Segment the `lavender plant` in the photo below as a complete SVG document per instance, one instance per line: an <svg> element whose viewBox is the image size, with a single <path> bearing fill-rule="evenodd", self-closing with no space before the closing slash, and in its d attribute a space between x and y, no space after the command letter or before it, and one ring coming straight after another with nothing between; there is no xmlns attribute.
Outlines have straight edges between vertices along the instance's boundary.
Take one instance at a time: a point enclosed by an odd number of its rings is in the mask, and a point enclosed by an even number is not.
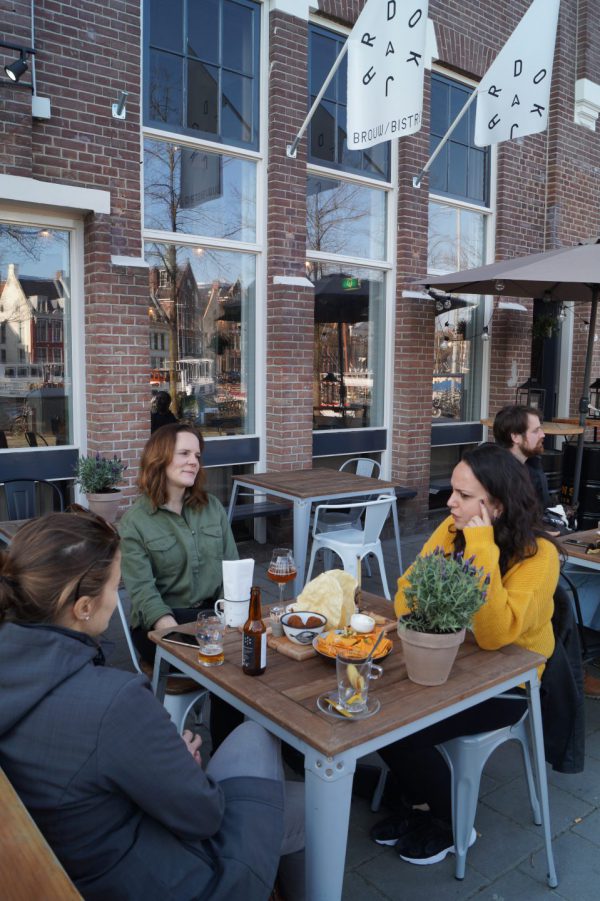
<svg viewBox="0 0 600 901"><path fill-rule="evenodd" d="M462 553L446 556L442 548L438 547L430 554L417 557L407 577L408 584L403 593L410 612L401 619L407 628L420 632L445 633L461 630L470 626L473 616L486 599L486 592L490 579L483 569L474 566L474 557L465 559Z"/></svg>
<svg viewBox="0 0 600 901"><path fill-rule="evenodd" d="M80 485L82 492L86 494L97 493L106 493L116 490L115 486L123 480L123 474L127 466L116 455L111 458L106 458L97 453L96 454L79 458L74 470L76 484Z"/></svg>

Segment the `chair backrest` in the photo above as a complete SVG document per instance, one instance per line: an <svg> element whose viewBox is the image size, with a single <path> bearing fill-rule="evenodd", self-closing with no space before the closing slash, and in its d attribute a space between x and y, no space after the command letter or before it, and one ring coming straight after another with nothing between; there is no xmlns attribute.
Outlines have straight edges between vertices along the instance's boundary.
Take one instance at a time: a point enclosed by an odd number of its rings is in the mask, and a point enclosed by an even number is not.
<svg viewBox="0 0 600 901"><path fill-rule="evenodd" d="M359 457L347 460L339 467L340 471L350 467L354 467L355 474L361 476L378 478L379 476L381 467L379 462L370 458L364 457Z"/></svg>
<svg viewBox="0 0 600 901"><path fill-rule="evenodd" d="M51 493L53 510L63 511L64 507L63 497L57 485L52 482L43 480L25 479L23 480L11 480L3 482L9 520L19 520L32 518L41 514L41 501L43 493Z"/></svg>
<svg viewBox="0 0 600 901"><path fill-rule="evenodd" d="M384 495L375 500L369 501L365 503L365 511L363 535L363 540L364 544L370 544L376 542L379 538L385 522L390 512L392 504L396 502L396 498L388 495Z"/></svg>
<svg viewBox="0 0 600 901"><path fill-rule="evenodd" d="M143 674L139 664L138 656L132 641L129 625L123 606L120 595L118 595L117 606L118 613L121 621L126 642L131 656L132 664L138 673Z"/></svg>

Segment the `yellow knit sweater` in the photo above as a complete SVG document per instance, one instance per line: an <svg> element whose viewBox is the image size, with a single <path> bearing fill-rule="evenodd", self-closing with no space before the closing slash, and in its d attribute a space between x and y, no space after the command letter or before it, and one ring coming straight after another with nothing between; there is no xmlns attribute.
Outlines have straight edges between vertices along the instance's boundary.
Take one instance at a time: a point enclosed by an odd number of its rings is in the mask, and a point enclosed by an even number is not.
<svg viewBox="0 0 600 901"><path fill-rule="evenodd" d="M478 644L482 649L493 650L513 643L549 658L554 650L554 637L551 621L554 608L553 597L559 577L559 558L555 546L542 538L537 540L538 553L510 567L502 578L499 567L499 549L494 542L492 526L465 528L465 558L475 557L474 565L491 575L486 601L475 615L472 629ZM420 555L432 553L436 547L442 547L446 553L452 552L454 535L450 530L453 520L449 516L435 531L422 548ZM409 570L399 579L395 603L396 615L401 616L408 612L404 595Z"/></svg>

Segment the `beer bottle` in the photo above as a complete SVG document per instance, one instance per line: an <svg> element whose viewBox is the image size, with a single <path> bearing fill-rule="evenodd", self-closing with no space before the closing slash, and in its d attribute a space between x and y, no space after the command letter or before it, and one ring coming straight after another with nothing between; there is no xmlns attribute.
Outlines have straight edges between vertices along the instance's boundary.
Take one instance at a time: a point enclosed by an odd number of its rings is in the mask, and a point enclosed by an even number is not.
<svg viewBox="0 0 600 901"><path fill-rule="evenodd" d="M261 604L261 592L259 587L253 586L251 590L248 619L243 628L242 663L243 672L249 675L254 676L262 674L266 668L266 628L262 619Z"/></svg>

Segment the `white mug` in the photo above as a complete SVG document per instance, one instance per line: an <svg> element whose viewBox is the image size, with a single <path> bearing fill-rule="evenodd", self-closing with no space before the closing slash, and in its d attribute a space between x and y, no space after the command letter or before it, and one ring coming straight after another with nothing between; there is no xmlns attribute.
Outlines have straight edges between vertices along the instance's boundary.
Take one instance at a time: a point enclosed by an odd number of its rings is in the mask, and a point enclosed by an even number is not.
<svg viewBox="0 0 600 901"><path fill-rule="evenodd" d="M214 608L216 614L223 623L227 626L235 628L244 625L248 618L249 612L249 600L239 601L235 601L224 599L220 599L215 602Z"/></svg>

